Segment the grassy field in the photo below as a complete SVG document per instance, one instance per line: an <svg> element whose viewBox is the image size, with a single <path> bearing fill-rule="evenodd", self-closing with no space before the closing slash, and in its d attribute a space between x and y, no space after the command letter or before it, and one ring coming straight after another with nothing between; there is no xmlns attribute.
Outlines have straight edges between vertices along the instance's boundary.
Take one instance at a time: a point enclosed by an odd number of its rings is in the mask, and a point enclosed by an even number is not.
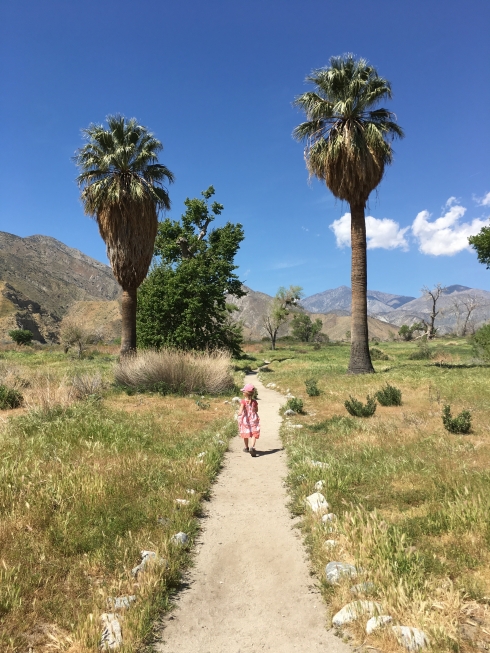
<svg viewBox="0 0 490 653"><path fill-rule="evenodd" d="M100 615L111 611L111 597L136 596L135 602L121 617L124 646L121 651L138 651L150 640L155 620L169 605L172 593L190 559L190 548L197 532L202 500L206 499L230 438L236 430L231 407L223 403L224 397L205 397L197 406L196 397L164 396L149 393L128 395L110 386L115 357L111 350L90 353L85 360L75 361L61 352L25 348L0 353L0 375L22 389L27 406L0 413L0 621L0 649L2 653L64 651L73 653L99 650L102 629ZM135 578L130 571L141 561L141 550L155 551L160 561L149 566ZM82 400L74 390L76 379L95 380L93 391ZM189 542L183 546L172 542L172 536L181 531L189 535Z"/></svg>
<svg viewBox="0 0 490 653"><path fill-rule="evenodd" d="M378 374L354 377L346 375L349 346L329 346L316 351L306 345L270 352L251 345L248 356L272 361L261 377L264 383L272 382L304 400L306 414L294 416L293 422L303 425L302 429L283 428L283 440L289 455L289 483L292 512L303 516L302 525L313 565L333 614L355 598L350 590L352 579L332 588L324 580L325 563L336 560L353 563L364 572L356 582L370 581L374 585L362 598L375 597L398 624L421 628L428 634L434 651L459 651L490 650L490 368L474 361L471 347L463 340L439 340L432 346L431 360L412 360L408 357L418 348L414 343L384 343L376 345L389 359L374 362ZM367 394L373 394L388 382L403 391L401 407L378 407L373 418L354 418L347 413L343 403L351 395L365 402ZM388 631L365 637L365 619L354 625L346 636L385 651L403 651ZM469 435L455 435L444 430L441 415L445 403L450 403L453 414L469 408L474 426ZM338 520L328 525L305 507L305 498L315 491L315 482L324 480L323 492ZM305 379L316 379L321 395L309 398L305 391ZM328 468L310 465L312 460L327 463Z"/></svg>

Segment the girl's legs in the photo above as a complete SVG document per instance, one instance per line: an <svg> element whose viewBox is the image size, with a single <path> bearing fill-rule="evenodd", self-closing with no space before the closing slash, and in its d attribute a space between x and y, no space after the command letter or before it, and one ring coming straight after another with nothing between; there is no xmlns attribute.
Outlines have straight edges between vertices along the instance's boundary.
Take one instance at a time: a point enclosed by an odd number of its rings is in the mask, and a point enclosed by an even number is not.
<svg viewBox="0 0 490 653"><path fill-rule="evenodd" d="M245 449L243 450L248 450L249 448L249 439L247 438L243 438L244 445Z"/></svg>
<svg viewBox="0 0 490 653"><path fill-rule="evenodd" d="M251 448L255 448L256 438L252 436L251 439L251 445L250 443Z"/></svg>

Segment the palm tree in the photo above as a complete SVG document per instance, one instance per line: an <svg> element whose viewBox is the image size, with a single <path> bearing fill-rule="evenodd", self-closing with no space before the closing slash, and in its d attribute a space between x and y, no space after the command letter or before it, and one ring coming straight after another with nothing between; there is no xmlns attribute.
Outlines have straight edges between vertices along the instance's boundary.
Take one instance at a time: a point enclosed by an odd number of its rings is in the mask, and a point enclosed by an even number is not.
<svg viewBox="0 0 490 653"><path fill-rule="evenodd" d="M152 259L157 228L159 210L170 208L170 199L164 183L171 183L175 177L167 167L158 163L157 153L164 147L146 128L138 124L134 118L127 120L121 115L107 116L108 130L102 125L92 124L82 132L88 142L78 150L74 159L80 170L77 182L81 190L81 198L86 214L96 219L100 234L106 244L108 257L115 277L122 288L122 321L121 354L126 354L136 349L136 321L137 289L146 276Z"/></svg>
<svg viewBox="0 0 490 653"><path fill-rule="evenodd" d="M336 197L349 203L351 214L351 238L352 256L351 269L352 303L351 354L348 371L354 374L374 372L369 351L367 316L367 273L365 207L370 193L380 183L386 166L392 162L393 154L391 143L394 137L403 137L403 131L394 121L394 114L383 108L375 108L380 101L392 96L390 83L379 76L376 70L363 59L356 60L352 54L330 58L330 66L313 71L306 81L313 83L316 88L296 98L294 104L305 111L307 120L294 129L293 136L298 140L306 141L305 158L310 175L322 179Z"/></svg>

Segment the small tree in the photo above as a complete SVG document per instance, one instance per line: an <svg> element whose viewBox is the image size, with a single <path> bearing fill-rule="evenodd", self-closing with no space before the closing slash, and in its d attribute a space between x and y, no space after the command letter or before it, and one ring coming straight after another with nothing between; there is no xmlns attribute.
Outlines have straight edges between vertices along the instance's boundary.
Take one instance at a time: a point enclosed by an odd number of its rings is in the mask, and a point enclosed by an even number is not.
<svg viewBox="0 0 490 653"><path fill-rule="evenodd" d="M292 310L298 310L298 303L302 296L302 288L298 286L291 286L287 289L281 286L276 295L270 303L267 312L263 317L263 325L271 341L271 349L275 350L277 336L280 328L285 324Z"/></svg>
<svg viewBox="0 0 490 653"><path fill-rule="evenodd" d="M468 237L469 244L476 250L479 263L485 264L487 269L490 269L490 227L483 227L477 235Z"/></svg>
<svg viewBox="0 0 490 653"><path fill-rule="evenodd" d="M423 324L417 322L410 326L403 324L399 330L398 334L403 340L407 341L411 341L415 332L420 331L425 331Z"/></svg>
<svg viewBox="0 0 490 653"><path fill-rule="evenodd" d="M244 237L242 225L228 222L223 226L209 230L211 223L225 210L222 204L210 201L216 190L211 186L201 193L202 198L185 199L186 211L179 222L167 219L159 224L155 245L155 261L152 270L141 286L138 293L137 327L138 345L147 348L175 347L186 350L207 350L226 349L236 356L240 352L242 340L242 327L233 317L236 307L227 301L227 296L239 298L246 294L236 273L235 256Z"/></svg>
<svg viewBox="0 0 490 653"><path fill-rule="evenodd" d="M478 356L487 361L490 361L490 324L486 324L476 331L471 340L475 351Z"/></svg>
<svg viewBox="0 0 490 653"><path fill-rule="evenodd" d="M22 346L23 345L27 345L31 344L33 338L33 334L30 330L20 329L15 330L11 330L8 334L13 341L18 345Z"/></svg>
<svg viewBox="0 0 490 653"><path fill-rule="evenodd" d="M292 321L292 335L303 342L310 342L314 340L317 335L321 332L322 326L322 321L318 318L313 322L309 315L303 313L294 315Z"/></svg>
<svg viewBox="0 0 490 653"><path fill-rule="evenodd" d="M474 325L472 317L473 313L484 305L477 297L469 296L463 296L453 300L452 305L452 310L456 317L456 334L465 337L470 332L474 332Z"/></svg>
<svg viewBox="0 0 490 653"><path fill-rule="evenodd" d="M443 287L439 282L432 290L425 286L421 289L431 306L431 311L429 317L429 322L423 321L424 326L426 330L426 335L429 340L435 338L437 330L435 326L435 320L439 312L437 309L437 304L440 297L445 291L447 287Z"/></svg>
<svg viewBox="0 0 490 653"><path fill-rule="evenodd" d="M66 354L72 348L76 348L79 360L81 359L88 346L97 344L103 341L103 333L102 329L92 328L86 325L84 325L82 321L74 319L67 318L63 320L60 330L60 340Z"/></svg>

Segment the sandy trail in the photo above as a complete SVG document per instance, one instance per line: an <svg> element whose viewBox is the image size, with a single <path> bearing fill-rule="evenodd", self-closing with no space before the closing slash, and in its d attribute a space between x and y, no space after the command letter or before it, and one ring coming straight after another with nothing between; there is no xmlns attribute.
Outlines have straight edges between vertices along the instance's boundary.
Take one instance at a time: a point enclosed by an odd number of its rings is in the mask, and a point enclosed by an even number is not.
<svg viewBox="0 0 490 653"><path fill-rule="evenodd" d="M283 482L286 475L286 455L279 437L280 416L277 411L285 399L278 393L265 387L252 375L246 378L258 387L260 400L261 436L256 449L262 454L255 459L242 452L242 440L237 437L231 441L223 469L216 483L198 543L195 564L188 575L188 586L176 596L176 609L164 619L160 642L154 648L160 653L245 653L271 650L277 653L347 653L353 650L325 629L325 607L310 575L304 548L286 507L287 497Z"/></svg>

